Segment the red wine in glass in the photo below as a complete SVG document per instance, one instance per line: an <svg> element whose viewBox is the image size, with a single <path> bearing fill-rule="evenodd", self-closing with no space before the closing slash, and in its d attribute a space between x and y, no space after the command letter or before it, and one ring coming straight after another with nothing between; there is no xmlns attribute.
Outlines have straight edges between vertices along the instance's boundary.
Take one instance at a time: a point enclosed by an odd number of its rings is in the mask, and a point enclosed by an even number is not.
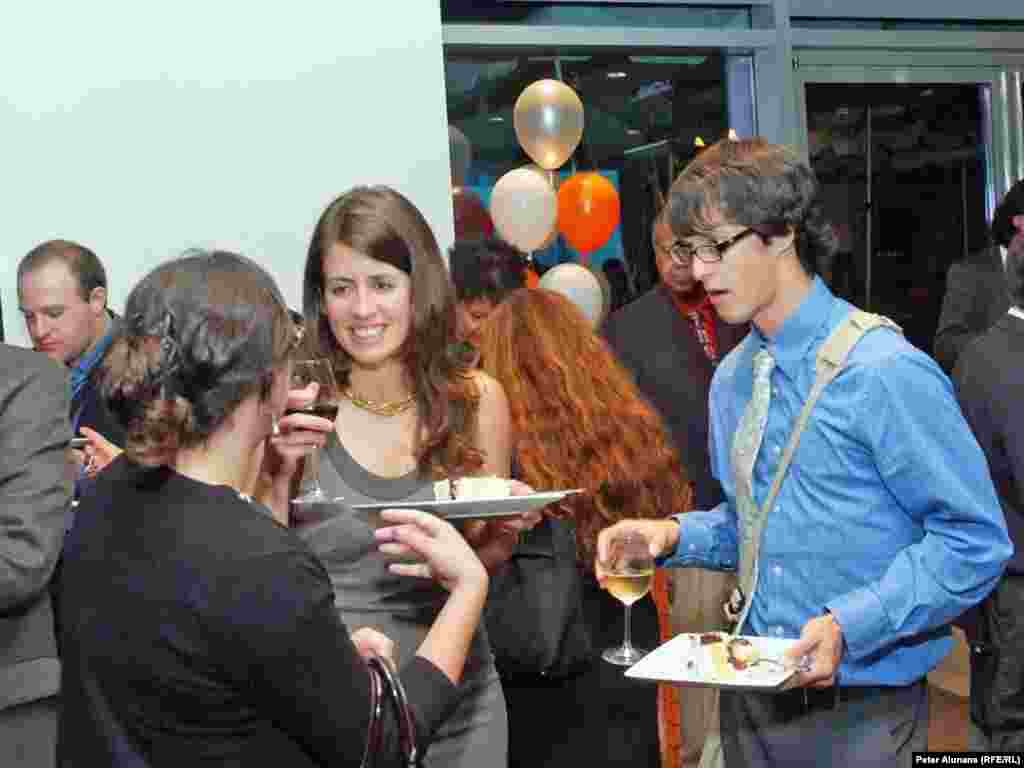
<svg viewBox="0 0 1024 768"><path fill-rule="evenodd" d="M315 382L317 386L317 398L304 409L289 410L288 413L306 413L320 416L329 420L333 423L337 416L340 398L340 392L335 379L331 363L328 359L293 360L291 386L300 390ZM292 502L301 503L319 503L325 500L327 496L320 485L319 476L319 450L314 446L309 452L307 469L308 488Z"/></svg>

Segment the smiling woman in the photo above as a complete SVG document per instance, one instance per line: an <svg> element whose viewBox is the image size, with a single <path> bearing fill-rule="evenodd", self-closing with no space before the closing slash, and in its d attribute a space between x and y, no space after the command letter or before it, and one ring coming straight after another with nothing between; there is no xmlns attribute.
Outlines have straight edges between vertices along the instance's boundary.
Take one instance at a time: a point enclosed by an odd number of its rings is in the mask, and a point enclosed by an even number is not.
<svg viewBox="0 0 1024 768"><path fill-rule="evenodd" d="M310 356L331 359L344 397L320 467L320 483L329 496L356 503L434 500L434 480L472 475L509 475L509 412L502 387L484 373L471 371L456 341L455 294L435 239L423 216L409 200L387 187L357 187L335 199L320 217L307 254L303 302ZM371 524L361 518L344 514L296 528L331 573L338 610L351 626L369 626L394 639L403 663L419 647L443 601L443 589L426 589L416 579L389 571L388 561L376 551ZM483 629L476 636L453 714L438 732L427 758L435 766L498 765L504 761L507 741L506 706ZM467 535L484 564L494 564L511 553L516 523L492 523Z"/></svg>

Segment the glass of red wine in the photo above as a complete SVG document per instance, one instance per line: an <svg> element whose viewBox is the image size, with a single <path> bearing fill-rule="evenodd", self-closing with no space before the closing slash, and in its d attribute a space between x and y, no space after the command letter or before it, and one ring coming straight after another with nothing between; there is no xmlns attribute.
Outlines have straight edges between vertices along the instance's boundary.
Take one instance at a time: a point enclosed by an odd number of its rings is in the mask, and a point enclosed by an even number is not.
<svg viewBox="0 0 1024 768"><path fill-rule="evenodd" d="M294 360L292 369L291 386L295 389L303 389L313 382L317 384L317 397L304 408L287 409L286 413L303 413L327 419L333 423L337 416L340 394L330 361L325 359ZM319 448L315 447L309 452L302 491L299 496L292 500L292 504L319 504L331 501L320 485L319 472L320 457Z"/></svg>

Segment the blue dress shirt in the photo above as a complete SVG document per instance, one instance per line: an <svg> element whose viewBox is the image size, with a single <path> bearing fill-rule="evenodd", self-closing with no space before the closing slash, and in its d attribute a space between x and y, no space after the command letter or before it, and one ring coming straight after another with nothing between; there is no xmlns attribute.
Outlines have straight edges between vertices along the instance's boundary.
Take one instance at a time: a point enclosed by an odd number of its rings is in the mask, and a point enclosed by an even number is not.
<svg viewBox="0 0 1024 768"><path fill-rule="evenodd" d="M760 551L759 578L744 632L797 639L806 621L829 610L841 625L846 646L839 673L842 685L903 685L919 680L952 650L949 622L989 594L1013 551L984 456L957 406L950 382L935 362L891 329L877 329L866 335L850 354L847 365L818 400L765 526ZM710 391L712 469L727 499L713 509L680 515L680 545L663 564L733 570L738 558L735 486L730 455L732 440L752 391L752 357L764 345L776 359L767 425L752 479L757 501L765 500L793 427L815 380L816 353L829 334L853 309L816 278L806 299L771 338L756 329L719 364Z"/></svg>

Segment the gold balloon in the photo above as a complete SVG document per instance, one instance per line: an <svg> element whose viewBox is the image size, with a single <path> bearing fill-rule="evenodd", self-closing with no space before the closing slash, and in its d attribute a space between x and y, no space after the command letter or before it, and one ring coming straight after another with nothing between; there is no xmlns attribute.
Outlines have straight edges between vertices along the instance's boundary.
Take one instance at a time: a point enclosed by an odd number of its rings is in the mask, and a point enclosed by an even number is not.
<svg viewBox="0 0 1024 768"><path fill-rule="evenodd" d="M533 83L523 90L516 102L513 113L513 122L517 137L524 151L542 168L552 170L564 164L576 149L582 137L584 125L584 115L583 104L573 89L558 80L545 79Z"/></svg>

